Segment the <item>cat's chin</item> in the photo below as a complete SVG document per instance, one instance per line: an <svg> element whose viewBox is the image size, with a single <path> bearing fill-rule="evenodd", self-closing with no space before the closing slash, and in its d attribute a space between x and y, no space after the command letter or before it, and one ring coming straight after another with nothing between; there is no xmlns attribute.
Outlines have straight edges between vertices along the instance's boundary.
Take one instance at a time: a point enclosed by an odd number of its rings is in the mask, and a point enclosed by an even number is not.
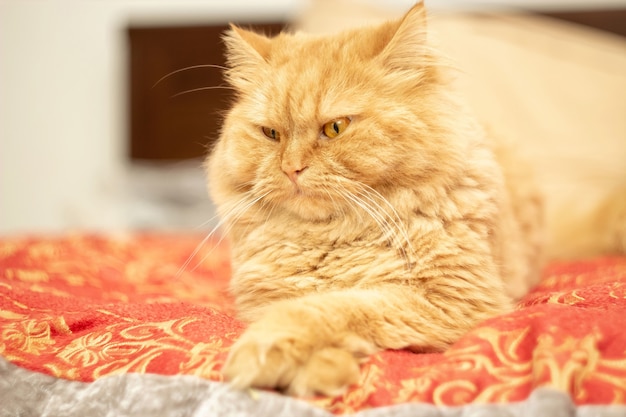
<svg viewBox="0 0 626 417"><path fill-rule="evenodd" d="M326 221L332 218L336 211L336 207L330 202L321 198L309 196L298 195L283 202L282 205L288 212L304 221L319 222Z"/></svg>

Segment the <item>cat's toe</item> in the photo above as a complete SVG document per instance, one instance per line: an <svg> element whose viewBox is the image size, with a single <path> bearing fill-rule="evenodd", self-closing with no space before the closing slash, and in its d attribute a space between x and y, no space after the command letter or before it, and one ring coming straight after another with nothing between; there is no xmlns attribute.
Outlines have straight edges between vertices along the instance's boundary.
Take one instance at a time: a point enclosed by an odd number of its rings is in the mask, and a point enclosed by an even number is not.
<svg viewBox="0 0 626 417"><path fill-rule="evenodd" d="M342 349L331 347L326 347L313 352L306 364L300 368L288 389L288 393L299 396L305 396L317 394L332 396L336 396L342 394L351 385L358 381L360 372L358 361L350 352Z"/></svg>
<svg viewBox="0 0 626 417"><path fill-rule="evenodd" d="M359 375L358 361L354 355L343 349L331 347L320 347L316 348L295 338L278 338L273 340L267 335L245 334L231 349L230 354L222 370L225 379L238 388L275 388L297 396L307 396L318 394L334 396L340 394L351 384L357 382Z"/></svg>
<svg viewBox="0 0 626 417"><path fill-rule="evenodd" d="M236 343L232 348L228 358L222 370L225 379L238 388L256 387L261 388L275 388L282 389L287 388L295 376L298 366L294 358L286 353L284 344L273 344L261 343L245 338Z"/></svg>

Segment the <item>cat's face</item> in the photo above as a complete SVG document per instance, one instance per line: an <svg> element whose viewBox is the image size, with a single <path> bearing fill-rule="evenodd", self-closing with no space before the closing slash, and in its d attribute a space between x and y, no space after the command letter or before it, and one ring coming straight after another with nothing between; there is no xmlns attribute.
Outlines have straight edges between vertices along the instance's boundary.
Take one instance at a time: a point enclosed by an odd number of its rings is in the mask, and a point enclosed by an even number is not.
<svg viewBox="0 0 626 417"><path fill-rule="evenodd" d="M238 99L226 118L222 134L211 159L211 178L213 195L217 202L242 196L262 197L264 204L291 212L305 219L319 220L350 211L372 198L372 189L378 192L402 182L419 180L420 176L437 169L442 151L434 148L438 126L429 103L434 81L428 78L423 51L420 47L423 21L406 23L406 19L400 24L388 24L373 30L362 30L323 38L296 34L269 39L235 28L228 39L232 69L229 73L231 83L238 91ZM415 60L409 64L399 59ZM406 24L416 26L403 29Z"/></svg>

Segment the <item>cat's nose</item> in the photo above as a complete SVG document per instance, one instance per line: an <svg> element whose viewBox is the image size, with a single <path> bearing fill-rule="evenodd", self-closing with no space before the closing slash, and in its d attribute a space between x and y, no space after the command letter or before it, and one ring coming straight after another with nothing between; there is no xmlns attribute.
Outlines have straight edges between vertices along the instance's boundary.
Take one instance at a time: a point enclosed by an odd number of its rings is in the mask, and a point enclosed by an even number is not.
<svg viewBox="0 0 626 417"><path fill-rule="evenodd" d="M307 166L296 165L295 167L288 164L283 164L282 169L282 170L288 177L291 181L292 183L296 184L300 175L309 167Z"/></svg>

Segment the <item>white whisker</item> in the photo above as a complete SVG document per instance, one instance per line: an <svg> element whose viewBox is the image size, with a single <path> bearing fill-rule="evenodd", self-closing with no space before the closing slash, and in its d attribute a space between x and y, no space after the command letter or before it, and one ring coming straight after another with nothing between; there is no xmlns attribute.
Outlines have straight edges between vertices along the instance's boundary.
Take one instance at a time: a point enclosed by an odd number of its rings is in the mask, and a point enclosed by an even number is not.
<svg viewBox="0 0 626 417"><path fill-rule="evenodd" d="M232 90L234 88L227 86L208 86L204 87L201 87L193 89L183 91L170 96L170 98L174 98L182 95L206 90L223 89L230 89Z"/></svg>
<svg viewBox="0 0 626 417"><path fill-rule="evenodd" d="M334 198L333 195L330 190L328 186L322 186L321 189L326 195L328 195L330 201L333 206L333 209L340 211L342 216L346 218L346 214L342 205L338 204Z"/></svg>
<svg viewBox="0 0 626 417"><path fill-rule="evenodd" d="M265 219L264 223L264 227L266 227L273 212L274 211L275 205L271 204L273 205L270 205L270 208ZM263 207L267 206L262 204Z"/></svg>
<svg viewBox="0 0 626 417"><path fill-rule="evenodd" d="M202 248L211 237L216 229L215 228L206 235L203 239L196 247L192 253L178 270L175 276L176 279L180 278L180 277L186 269L189 264Z"/></svg>
<svg viewBox="0 0 626 417"><path fill-rule="evenodd" d="M360 182L359 185L363 187L363 190L371 194L367 197L373 202L371 196L372 194L384 203L391 210L392 216L389 216L391 220L406 242L412 254L416 254L412 246L411 240L408 235L406 228L394 206L383 196L376 190L369 186Z"/></svg>
<svg viewBox="0 0 626 417"><path fill-rule="evenodd" d="M238 202L234 208L228 212L220 222L215 227L210 233L211 235L224 224L228 223L227 227L220 235L220 239L216 242L214 246L191 270L193 272L202 264L213 251L217 247L221 244L234 225L248 210L252 206L269 194L269 191L251 200L250 200L248 196L244 196L244 198ZM230 216L236 211L237 211L234 216Z"/></svg>
<svg viewBox="0 0 626 417"><path fill-rule="evenodd" d="M220 234L220 239L214 244L212 249L191 269L192 272L196 270L206 259L213 251L217 247L221 244L226 235L230 230L235 222L253 205L270 193L266 191L266 193L254 198L247 193L236 203L228 211L217 224L209 232L205 238L198 244L193 252L179 269L176 275L177 279L183 273L209 239L225 224L229 223L229 225L225 231ZM214 216L209 222L218 217Z"/></svg>
<svg viewBox="0 0 626 417"><path fill-rule="evenodd" d="M401 253L407 268L410 268L410 260L405 248L405 242L412 254L414 253L409 237L397 212L393 207L380 193L361 183L357 183L362 190L357 194L354 194L342 189L341 195L349 202L357 206L371 217L382 231L385 238L391 245L396 247ZM383 207L377 200L382 200L388 208Z"/></svg>
<svg viewBox="0 0 626 417"><path fill-rule="evenodd" d="M199 225L195 227L196 230L201 229L211 223L216 219L219 218L219 214L216 214L204 222Z"/></svg>
<svg viewBox="0 0 626 417"><path fill-rule="evenodd" d="M173 71L165 75L158 80L152 87L153 88L166 79L178 73L195 69L202 68L215 68L223 70L227 70L227 68L223 66L211 64L202 64L200 65L196 65L190 66L176 70Z"/></svg>
<svg viewBox="0 0 626 417"><path fill-rule="evenodd" d="M379 226L385 235L386 240L391 240L391 236L395 235L382 215L369 204L357 196L347 192L346 191L343 195L350 201L354 203L369 215Z"/></svg>

